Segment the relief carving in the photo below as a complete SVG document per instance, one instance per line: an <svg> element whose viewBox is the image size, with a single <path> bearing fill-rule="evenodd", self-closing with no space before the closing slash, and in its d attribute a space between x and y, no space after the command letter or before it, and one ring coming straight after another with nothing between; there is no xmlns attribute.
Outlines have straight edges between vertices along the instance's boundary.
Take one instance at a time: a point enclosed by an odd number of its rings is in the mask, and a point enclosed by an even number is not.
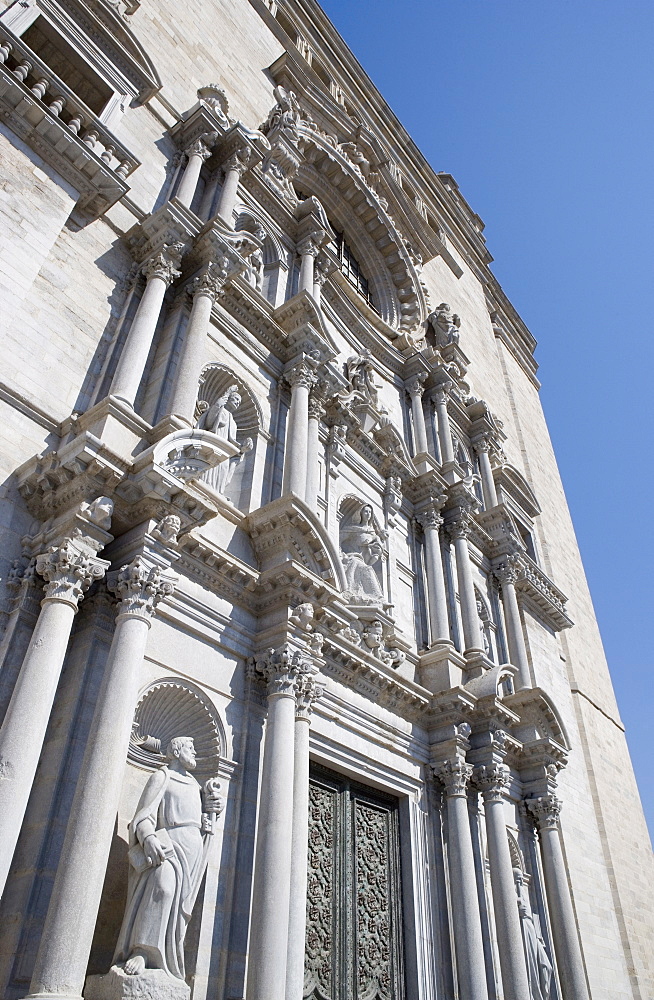
<svg viewBox="0 0 654 1000"><path fill-rule="evenodd" d="M374 523L371 505L364 504L348 516L344 517L340 527L340 544L347 585L344 597L353 604L374 605L382 603L384 598L381 582L381 562L384 552L381 535Z"/></svg>

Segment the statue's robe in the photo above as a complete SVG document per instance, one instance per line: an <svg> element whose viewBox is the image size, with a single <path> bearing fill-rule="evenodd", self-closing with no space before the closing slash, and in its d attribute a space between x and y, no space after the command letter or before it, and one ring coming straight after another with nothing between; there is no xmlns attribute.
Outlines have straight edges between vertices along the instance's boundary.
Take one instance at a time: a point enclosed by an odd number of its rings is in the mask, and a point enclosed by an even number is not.
<svg viewBox="0 0 654 1000"><path fill-rule="evenodd" d="M184 980L184 938L206 865L208 837L201 832L202 806L200 786L194 777L179 773L164 766L151 776L144 789L130 828L130 860L137 860L146 837L163 829L169 836L162 835L169 856L159 865L146 868L140 872L131 863L126 909L114 957L114 964L123 964L136 949L146 955L146 966L163 970L172 977Z"/></svg>

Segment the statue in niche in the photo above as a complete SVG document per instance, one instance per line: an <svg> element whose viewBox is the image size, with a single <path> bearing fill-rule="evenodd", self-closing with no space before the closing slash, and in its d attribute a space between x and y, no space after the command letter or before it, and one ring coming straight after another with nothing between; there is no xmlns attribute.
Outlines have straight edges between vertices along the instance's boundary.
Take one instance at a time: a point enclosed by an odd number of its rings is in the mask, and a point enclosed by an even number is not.
<svg viewBox="0 0 654 1000"><path fill-rule="evenodd" d="M382 413L388 412L379 404L378 391L374 376L374 368L369 351L365 351L349 358L346 364L346 373L352 394L356 394L371 404Z"/></svg>
<svg viewBox="0 0 654 1000"><path fill-rule="evenodd" d="M193 738L177 737L170 741L166 753L167 763L152 775L145 786L129 830L130 847L128 853L130 867L127 903L113 963L128 976L143 976L149 970L161 970L172 979L184 981L184 938L207 862L207 855L215 820L223 809L224 801L218 794L219 785L216 779L209 779L202 788L191 773L197 767Z"/></svg>
<svg viewBox="0 0 654 1000"><path fill-rule="evenodd" d="M376 567L382 559L384 552L381 537L374 524L372 507L366 504L353 514L347 522L340 525L340 544L347 585L345 596L351 603L369 605L383 603L384 597Z"/></svg>
<svg viewBox="0 0 654 1000"><path fill-rule="evenodd" d="M294 91L287 91L282 87L277 86L274 90L274 95L277 103L271 111L265 124L260 127L263 133L267 134L278 128L283 128L294 134L297 130L297 127L301 120L301 113L299 103Z"/></svg>
<svg viewBox="0 0 654 1000"><path fill-rule="evenodd" d="M250 437L241 445L236 437L237 426L233 415L241 406L241 397L237 385L233 385L210 406L205 400L200 402L201 414L197 424L198 428L210 431L219 437L239 446L241 453L221 463L206 472L202 479L219 494L224 495L238 465L243 459L246 453L252 449L253 443Z"/></svg>
<svg viewBox="0 0 654 1000"><path fill-rule="evenodd" d="M447 303L441 303L428 317L428 323L431 327L434 333L437 347L442 348L450 345L459 343L460 329L461 321L459 316L453 312Z"/></svg>
<svg viewBox="0 0 654 1000"><path fill-rule="evenodd" d="M523 871L515 867L514 874L517 896L517 902L520 918L527 968L531 1000L550 1000L550 987L553 969L545 948L545 944L534 919L530 901L527 880Z"/></svg>
<svg viewBox="0 0 654 1000"><path fill-rule="evenodd" d="M249 256L245 273L245 277L249 284L261 293L263 286L264 262L263 251L261 247L257 247ZM262 243L266 239L266 234L263 228L258 227L253 235Z"/></svg>

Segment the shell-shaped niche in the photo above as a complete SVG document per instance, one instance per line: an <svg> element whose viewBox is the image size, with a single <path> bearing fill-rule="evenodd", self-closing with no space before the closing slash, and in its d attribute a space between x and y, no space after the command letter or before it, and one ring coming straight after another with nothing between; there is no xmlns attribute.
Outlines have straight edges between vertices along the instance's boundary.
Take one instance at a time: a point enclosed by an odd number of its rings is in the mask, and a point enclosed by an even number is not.
<svg viewBox="0 0 654 1000"><path fill-rule="evenodd" d="M166 678L153 683L142 693L136 708L130 741L128 757L134 764L151 769L159 768L166 762L165 751L170 741L176 737L192 737L197 755L197 765L194 775L201 782L216 775L221 757L225 751L225 739L223 726L215 710L201 690L188 682L177 678Z"/></svg>

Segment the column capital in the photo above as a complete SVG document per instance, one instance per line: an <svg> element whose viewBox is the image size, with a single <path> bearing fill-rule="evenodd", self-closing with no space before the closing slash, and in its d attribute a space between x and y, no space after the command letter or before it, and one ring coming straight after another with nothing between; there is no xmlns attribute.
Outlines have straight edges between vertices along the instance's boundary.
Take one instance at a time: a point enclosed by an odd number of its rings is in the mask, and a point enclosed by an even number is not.
<svg viewBox="0 0 654 1000"><path fill-rule="evenodd" d="M454 757L437 764L431 764L434 775L444 784L446 797L466 797L468 788L473 772L473 767L460 757Z"/></svg>
<svg viewBox="0 0 654 1000"><path fill-rule="evenodd" d="M314 283L318 284L322 287L329 275L338 269L338 263L330 257L321 252L317 256L314 268Z"/></svg>
<svg viewBox="0 0 654 1000"><path fill-rule="evenodd" d="M321 420L325 414L325 401L320 383L316 382L313 386L309 396L308 407L308 414L310 419Z"/></svg>
<svg viewBox="0 0 654 1000"><path fill-rule="evenodd" d="M119 599L117 617L128 616L140 619L150 625L158 604L162 598L173 593L177 580L173 574L150 562L139 554L132 562L124 566L108 580L108 587Z"/></svg>
<svg viewBox="0 0 654 1000"><path fill-rule="evenodd" d="M473 440L472 441L472 446L478 454L483 453L489 453L494 446L489 433L481 435Z"/></svg>
<svg viewBox="0 0 654 1000"><path fill-rule="evenodd" d="M154 277L162 279L169 287L181 274L180 265L184 247L182 241L172 244L165 244L152 256L141 265L141 272L148 280Z"/></svg>
<svg viewBox="0 0 654 1000"><path fill-rule="evenodd" d="M492 571L502 586L506 584L515 584L519 575L519 559L517 555L507 555Z"/></svg>
<svg viewBox="0 0 654 1000"><path fill-rule="evenodd" d="M315 372L315 365L308 359L300 361L284 372L284 377L290 386L292 390L299 386L310 390L316 385L317 379Z"/></svg>
<svg viewBox="0 0 654 1000"><path fill-rule="evenodd" d="M510 773L508 767L502 764L495 764L491 765L480 765L474 769L474 782L482 793L485 802L502 802L510 782Z"/></svg>
<svg viewBox="0 0 654 1000"><path fill-rule="evenodd" d="M313 674L313 666L305 654L288 643L284 644L276 649L271 648L254 656L250 662L255 674L260 676L267 682L268 696L285 696L295 698L298 683Z"/></svg>
<svg viewBox="0 0 654 1000"><path fill-rule="evenodd" d="M324 694L324 685L317 683L315 678L312 674L304 673L299 675L295 688L296 702L296 720L310 721L311 716L315 702Z"/></svg>
<svg viewBox="0 0 654 1000"><path fill-rule="evenodd" d="M525 799L524 803L527 811L534 821L539 832L558 829L559 817L562 807L562 803L559 797L553 794L544 796Z"/></svg>
<svg viewBox="0 0 654 1000"><path fill-rule="evenodd" d="M50 546L46 552L36 556L36 572L46 580L44 600L55 600L67 602L77 608L79 602L92 583L102 578L110 564L107 560L103 560L80 549L77 539L66 538L61 544Z"/></svg>
<svg viewBox="0 0 654 1000"><path fill-rule="evenodd" d="M422 372L415 375L405 382L405 389L412 399L415 397L421 398L424 392L425 388L424 384L427 378L428 373Z"/></svg>
<svg viewBox="0 0 654 1000"><path fill-rule="evenodd" d="M431 395L434 401L438 404L446 403L450 391L453 387L454 383L448 380L438 383L432 390Z"/></svg>
<svg viewBox="0 0 654 1000"><path fill-rule="evenodd" d="M446 526L449 534L453 540L460 539L467 539L471 533L473 525L472 516L473 511L471 507L459 507L455 509L453 517L449 520Z"/></svg>
<svg viewBox="0 0 654 1000"><path fill-rule="evenodd" d="M439 530L444 521L441 511L447 499L447 494L443 493L441 494L431 495L427 501L421 505L420 509L415 512L415 518L424 530L430 529Z"/></svg>
<svg viewBox="0 0 654 1000"><path fill-rule="evenodd" d="M212 153L212 147L215 143L218 137L218 132L213 132L209 133L204 133L193 142L185 151L186 155L190 158L192 156L197 156L201 157L203 161L209 158Z"/></svg>
<svg viewBox="0 0 654 1000"><path fill-rule="evenodd" d="M235 269L229 256L222 254L217 254L211 261L207 263L200 274L193 278L187 287L188 293L194 298L200 294L209 297L212 302L221 294L227 281Z"/></svg>
<svg viewBox="0 0 654 1000"><path fill-rule="evenodd" d="M236 171L241 175L247 171L252 164L254 159L252 151L247 145L245 145L235 150L222 164L226 172L231 170Z"/></svg>
<svg viewBox="0 0 654 1000"><path fill-rule="evenodd" d="M301 256L309 255L315 258L318 256L321 246L321 241L318 234L313 234L313 232L297 243L297 253Z"/></svg>

